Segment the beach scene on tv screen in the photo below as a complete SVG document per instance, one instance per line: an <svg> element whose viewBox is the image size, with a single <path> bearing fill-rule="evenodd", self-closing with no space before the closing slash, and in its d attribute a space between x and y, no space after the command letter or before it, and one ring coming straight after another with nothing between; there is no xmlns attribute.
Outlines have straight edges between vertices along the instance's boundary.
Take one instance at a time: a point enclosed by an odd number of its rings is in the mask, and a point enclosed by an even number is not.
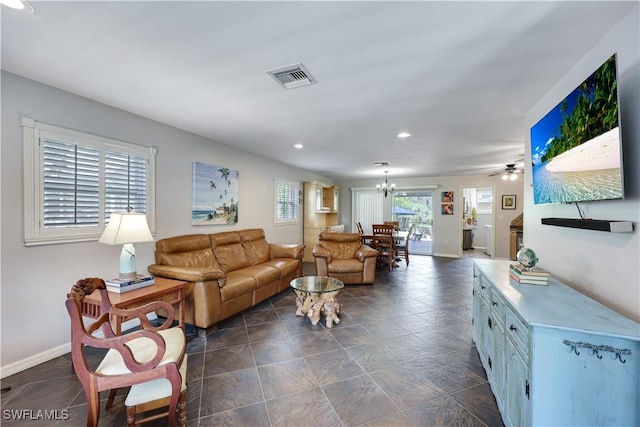
<svg viewBox="0 0 640 427"><path fill-rule="evenodd" d="M610 58L570 94L557 105L535 125L531 129L532 180L533 184L534 203L539 204L619 199L623 197L620 138L618 116L617 87L615 61L615 55Z"/></svg>

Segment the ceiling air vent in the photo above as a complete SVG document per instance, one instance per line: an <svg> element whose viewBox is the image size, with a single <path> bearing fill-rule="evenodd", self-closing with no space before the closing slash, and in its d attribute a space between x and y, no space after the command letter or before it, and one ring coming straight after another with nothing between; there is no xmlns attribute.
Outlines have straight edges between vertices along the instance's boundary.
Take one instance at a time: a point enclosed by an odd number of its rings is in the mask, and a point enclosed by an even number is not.
<svg viewBox="0 0 640 427"><path fill-rule="evenodd" d="M265 71L274 78L280 85L286 89L288 89L315 84L317 82L306 69L303 64L300 63Z"/></svg>

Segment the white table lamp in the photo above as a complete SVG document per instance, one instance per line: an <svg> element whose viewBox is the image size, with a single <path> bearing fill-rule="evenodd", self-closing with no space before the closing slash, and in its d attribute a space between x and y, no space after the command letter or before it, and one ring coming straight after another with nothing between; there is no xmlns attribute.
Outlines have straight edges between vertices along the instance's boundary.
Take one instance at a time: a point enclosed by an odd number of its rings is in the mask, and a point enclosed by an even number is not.
<svg viewBox="0 0 640 427"><path fill-rule="evenodd" d="M124 280L129 279L133 279L137 277L135 250L133 243L154 241L153 237L148 226L145 214L132 212L120 212L111 214L110 220L98 242L111 245L123 244L120 260L120 269L119 278Z"/></svg>

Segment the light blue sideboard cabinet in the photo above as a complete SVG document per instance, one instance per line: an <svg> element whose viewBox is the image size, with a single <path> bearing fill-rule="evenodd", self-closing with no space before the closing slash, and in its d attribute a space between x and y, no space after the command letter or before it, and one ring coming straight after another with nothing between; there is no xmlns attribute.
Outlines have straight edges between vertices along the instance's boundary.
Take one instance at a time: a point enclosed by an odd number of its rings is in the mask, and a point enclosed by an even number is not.
<svg viewBox="0 0 640 427"><path fill-rule="evenodd" d="M508 271L511 261L477 259L474 264L473 338L505 424L513 426L640 426L640 325L552 278L548 286L522 285L510 280Z"/></svg>

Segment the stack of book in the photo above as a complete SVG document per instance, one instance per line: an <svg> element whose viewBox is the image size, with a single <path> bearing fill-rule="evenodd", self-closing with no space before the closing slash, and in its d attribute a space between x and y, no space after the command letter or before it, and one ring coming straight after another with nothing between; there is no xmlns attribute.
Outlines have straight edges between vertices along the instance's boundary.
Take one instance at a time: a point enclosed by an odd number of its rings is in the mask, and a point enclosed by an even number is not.
<svg viewBox="0 0 640 427"><path fill-rule="evenodd" d="M548 285L549 272L536 268L531 269L527 269L517 264L511 264L509 271L510 277L519 283L524 284L543 285Z"/></svg>
<svg viewBox="0 0 640 427"><path fill-rule="evenodd" d="M149 286L154 284L154 277L149 275L139 275L135 278L131 279L113 279L106 281L106 287L109 292L122 293L130 291L144 287Z"/></svg>

